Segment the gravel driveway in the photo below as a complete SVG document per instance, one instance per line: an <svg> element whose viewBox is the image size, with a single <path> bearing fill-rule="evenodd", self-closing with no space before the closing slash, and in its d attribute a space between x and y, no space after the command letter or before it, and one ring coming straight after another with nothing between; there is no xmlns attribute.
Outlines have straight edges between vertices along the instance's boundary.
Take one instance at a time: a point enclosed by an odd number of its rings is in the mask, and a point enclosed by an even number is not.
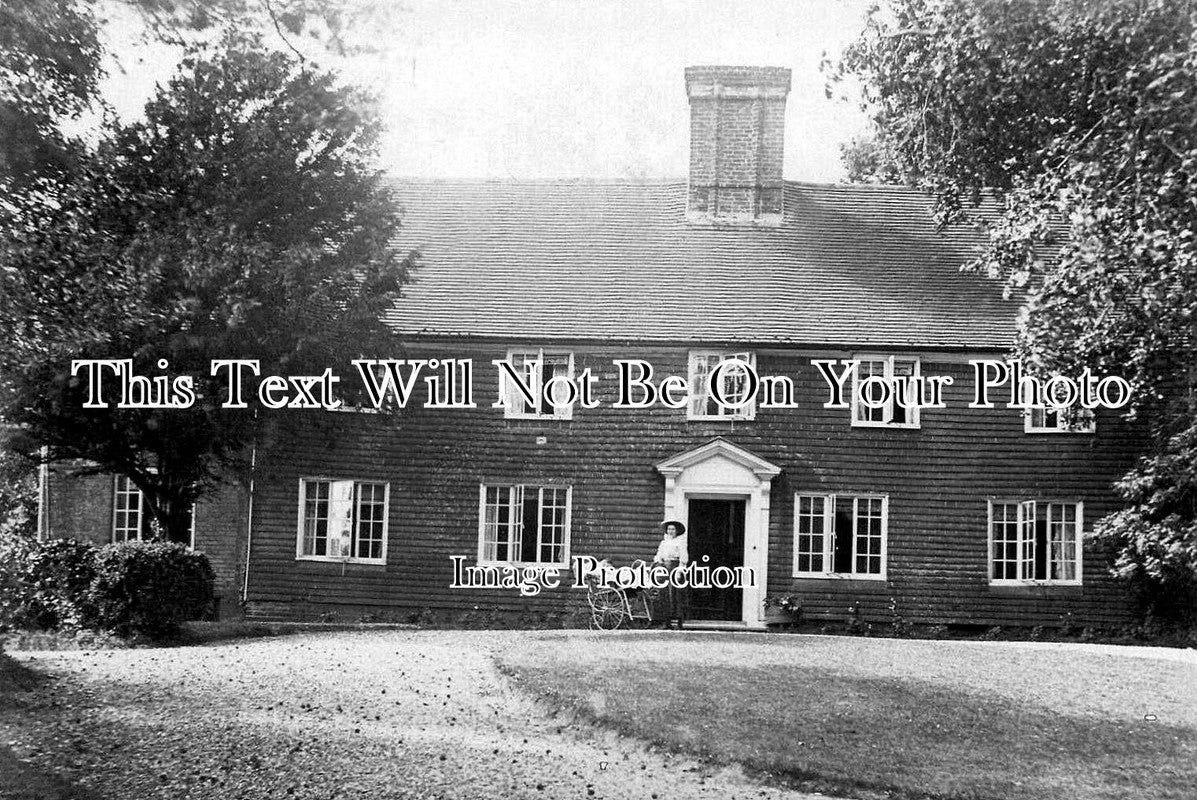
<svg viewBox="0 0 1197 800"><path fill-rule="evenodd" d="M392 630L306 634L187 648L12 654L16 660L51 678L0 703L0 798L340 798L646 798L810 798L815 796L763 787L739 773L649 751L641 743L553 716L509 688L493 667L492 655L535 633Z"/></svg>

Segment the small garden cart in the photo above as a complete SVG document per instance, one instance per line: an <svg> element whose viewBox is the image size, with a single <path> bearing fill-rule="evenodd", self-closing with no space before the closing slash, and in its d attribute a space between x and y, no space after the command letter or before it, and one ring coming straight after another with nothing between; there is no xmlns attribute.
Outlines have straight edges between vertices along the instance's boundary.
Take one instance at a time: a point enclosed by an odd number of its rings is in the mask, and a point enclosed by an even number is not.
<svg viewBox="0 0 1197 800"><path fill-rule="evenodd" d="M585 578L587 589L587 599L591 613L590 627L601 630L612 630L625 626L631 627L638 622L642 622L646 625L651 624L653 601L657 590L628 588L601 584L598 580L597 572L590 572ZM639 561L633 562L634 566L646 563Z"/></svg>

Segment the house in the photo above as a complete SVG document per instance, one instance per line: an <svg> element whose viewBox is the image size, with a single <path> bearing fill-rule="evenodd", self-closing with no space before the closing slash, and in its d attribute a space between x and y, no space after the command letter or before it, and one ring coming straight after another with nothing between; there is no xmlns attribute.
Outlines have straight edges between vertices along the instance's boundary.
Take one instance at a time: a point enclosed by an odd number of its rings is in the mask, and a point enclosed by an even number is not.
<svg viewBox="0 0 1197 800"><path fill-rule="evenodd" d="M1115 412L1100 409L1091 417L1039 409L971 408L975 359L1001 359L1013 341L1018 302L1004 299L1000 283L958 269L982 241L972 230L936 231L925 195L901 187L796 184L782 179L784 111L791 74L780 68L696 67L685 70L692 125L689 180L673 182L399 182L394 191L405 212L401 245L420 249L423 264L388 318L403 346L385 357L436 360L446 394L450 374L468 359L474 408L428 407L415 399L393 415L352 411L295 413L257 449L250 477L197 509L193 544L212 555L227 594L242 597L248 614L273 617L400 618L427 608L556 614L580 607L586 595L565 578L572 556L591 555L626 564L654 553L662 517L687 524L691 557L711 566L750 567L753 585L694 591L695 616L759 626L766 594L799 594L809 617L843 621L852 607L862 620L972 625L1118 624L1132 612L1126 595L1107 573L1108 554L1084 540L1094 521L1117 506L1110 484L1132 463L1138 432ZM136 489L121 477L74 478L64 471L44 476L44 534L137 537L144 519ZM827 408L829 388L813 361L858 362L853 386L915 376L944 376L942 407L918 407L907 397L853 393L847 408ZM682 403L619 409L620 360L650 363L656 377L676 376L691 389ZM541 567L564 580L530 595L511 588L454 588L455 565ZM554 404L540 390L579 382L590 375L593 406ZM753 375L791 378L750 399L747 364ZM521 395L512 376L522 376L531 396ZM513 366L501 385L499 361Z"/></svg>

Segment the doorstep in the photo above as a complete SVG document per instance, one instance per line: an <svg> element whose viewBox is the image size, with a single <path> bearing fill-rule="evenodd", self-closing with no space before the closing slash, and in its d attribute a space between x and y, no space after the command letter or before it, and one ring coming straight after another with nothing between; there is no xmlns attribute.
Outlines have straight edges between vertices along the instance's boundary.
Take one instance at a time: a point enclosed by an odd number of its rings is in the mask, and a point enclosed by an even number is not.
<svg viewBox="0 0 1197 800"><path fill-rule="evenodd" d="M747 631L754 630L765 631L764 625L751 625L741 620L699 620L687 619L684 624L684 630L705 631Z"/></svg>

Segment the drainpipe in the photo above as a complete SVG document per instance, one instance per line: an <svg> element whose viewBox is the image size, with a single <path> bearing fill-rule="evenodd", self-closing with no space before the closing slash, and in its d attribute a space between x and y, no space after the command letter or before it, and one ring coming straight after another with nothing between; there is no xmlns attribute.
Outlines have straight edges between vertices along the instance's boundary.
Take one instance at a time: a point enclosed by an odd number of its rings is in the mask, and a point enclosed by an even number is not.
<svg viewBox="0 0 1197 800"><path fill-rule="evenodd" d="M247 526L246 553L241 602L243 606L247 603L248 597L250 561L252 539L253 513L255 489L256 463L256 441L251 447L251 457L249 489L249 496L247 506Z"/></svg>
<svg viewBox="0 0 1197 800"><path fill-rule="evenodd" d="M40 450L38 481L37 539L41 541L49 538L49 503L50 499L48 483L48 446L43 445Z"/></svg>

